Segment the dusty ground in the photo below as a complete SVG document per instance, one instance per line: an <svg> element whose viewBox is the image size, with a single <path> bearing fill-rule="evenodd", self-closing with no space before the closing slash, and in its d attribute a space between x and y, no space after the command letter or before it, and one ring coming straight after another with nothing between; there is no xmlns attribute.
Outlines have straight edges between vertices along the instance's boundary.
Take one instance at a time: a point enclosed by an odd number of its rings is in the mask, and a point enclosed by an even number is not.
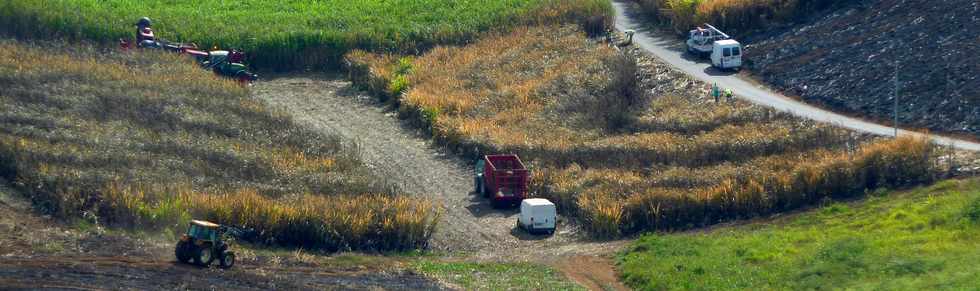
<svg viewBox="0 0 980 291"><path fill-rule="evenodd" d="M340 290L372 290L377 289L396 290L443 289L435 282L407 271L396 264L373 264L369 267L352 264L333 265L328 261L299 255L258 255L246 249L238 250L241 258L235 268L226 271L216 268L204 269L174 262L171 244L163 239L136 239L108 233L97 228L82 230L64 226L59 222L35 213L28 202L6 186L8 182L0 180L0 289L5 290L188 290L258 290L291 289Z"/></svg>
<svg viewBox="0 0 980 291"><path fill-rule="evenodd" d="M432 249L462 256L475 260L527 261L554 265L561 270L571 270L609 274L601 278L609 282L590 285L588 277L568 275L585 286L618 286L610 261L600 257L607 257L624 245L626 241L599 242L591 241L574 225L561 219L559 229L553 236L531 236L516 228L517 210L492 209L487 200L473 193L473 170L470 162L462 160L434 144L419 131L401 122L387 106L375 103L374 98L356 90L340 76L282 76L258 83L253 89L253 95L289 112L300 122L329 134L336 134L358 143L362 159L374 170L409 193L429 197L444 204L445 213L431 244ZM593 258L570 260L566 258Z"/></svg>

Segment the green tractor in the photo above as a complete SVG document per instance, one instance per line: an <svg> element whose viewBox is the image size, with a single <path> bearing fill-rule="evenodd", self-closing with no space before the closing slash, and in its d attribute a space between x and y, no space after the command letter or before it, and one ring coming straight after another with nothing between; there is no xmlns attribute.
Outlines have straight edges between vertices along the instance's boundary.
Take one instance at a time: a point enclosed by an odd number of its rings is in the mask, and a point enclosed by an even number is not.
<svg viewBox="0 0 980 291"><path fill-rule="evenodd" d="M219 260L219 267L226 269L231 268L235 263L235 253L229 249L228 245L222 238L230 232L238 231L234 228L220 225L211 222L198 220L192 220L187 233L182 235L175 249L175 254L178 261L184 263L192 263L201 266L206 267L210 266L215 260Z"/></svg>

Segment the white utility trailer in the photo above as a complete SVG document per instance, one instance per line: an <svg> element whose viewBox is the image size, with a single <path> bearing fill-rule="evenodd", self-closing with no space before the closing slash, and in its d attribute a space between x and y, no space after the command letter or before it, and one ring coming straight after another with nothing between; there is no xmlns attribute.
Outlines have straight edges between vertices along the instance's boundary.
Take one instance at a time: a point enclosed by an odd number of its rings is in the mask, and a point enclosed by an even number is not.
<svg viewBox="0 0 980 291"><path fill-rule="evenodd" d="M521 202L520 209L520 214L517 223L518 227L526 230L530 233L540 233L553 234L556 228L557 213L555 204L546 199L536 198L525 199Z"/></svg>

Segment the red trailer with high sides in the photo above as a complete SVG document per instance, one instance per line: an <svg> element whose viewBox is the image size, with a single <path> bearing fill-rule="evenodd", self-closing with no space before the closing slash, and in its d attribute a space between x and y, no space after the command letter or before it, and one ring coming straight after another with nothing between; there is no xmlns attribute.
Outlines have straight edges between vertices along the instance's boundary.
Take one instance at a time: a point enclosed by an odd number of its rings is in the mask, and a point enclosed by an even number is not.
<svg viewBox="0 0 980 291"><path fill-rule="evenodd" d="M475 188L476 192L491 199L493 206L497 207L508 206L515 206L521 203L521 201L527 197L529 177L528 171L518 156L513 154L505 155L486 155L482 159L477 161L476 167Z"/></svg>

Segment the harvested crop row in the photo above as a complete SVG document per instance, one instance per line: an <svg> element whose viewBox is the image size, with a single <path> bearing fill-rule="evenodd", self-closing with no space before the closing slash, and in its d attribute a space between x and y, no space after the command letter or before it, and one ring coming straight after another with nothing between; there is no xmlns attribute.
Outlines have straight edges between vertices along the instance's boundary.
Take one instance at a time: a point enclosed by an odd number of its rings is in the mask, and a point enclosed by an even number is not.
<svg viewBox="0 0 980 291"><path fill-rule="evenodd" d="M703 83L692 81L656 61L639 56L628 49L625 53L585 37L584 33L572 27L538 27L492 36L463 48L439 47L416 59L357 52L348 55L352 80L380 96L392 97L402 116L430 130L437 140L468 155L473 147L484 153L518 153L534 169L533 194L553 200L565 214L575 216L596 236L613 237L645 230L686 228L793 209L827 198L851 197L877 187L893 187L923 182L934 176L933 147L924 141L911 139L875 142L834 127L808 122L739 101L715 102Z"/></svg>
<svg viewBox="0 0 980 291"><path fill-rule="evenodd" d="M100 55L92 48L46 49L2 41L0 55L0 175L18 185L42 209L65 220L80 219L99 224L153 228L177 228L193 217L257 229L260 241L331 250L358 248L388 250L424 247L438 219L437 209L426 200L398 196L396 188L379 183L358 159L355 150L342 141L299 128L288 116L248 97L247 91L233 82L217 78L179 56L149 53Z"/></svg>

